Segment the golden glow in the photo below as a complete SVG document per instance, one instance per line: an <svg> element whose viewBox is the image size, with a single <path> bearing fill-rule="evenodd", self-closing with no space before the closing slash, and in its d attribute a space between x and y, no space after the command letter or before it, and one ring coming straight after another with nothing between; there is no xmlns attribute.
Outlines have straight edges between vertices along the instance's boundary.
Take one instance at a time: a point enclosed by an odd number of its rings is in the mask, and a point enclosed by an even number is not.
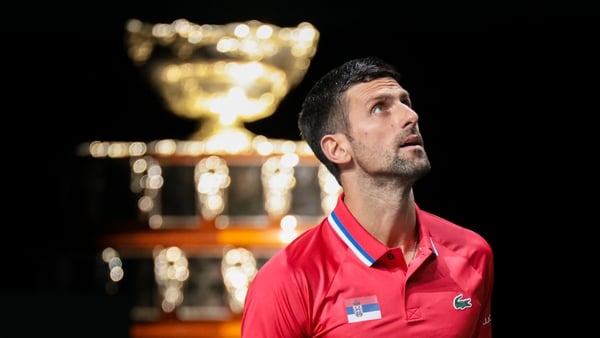
<svg viewBox="0 0 600 338"><path fill-rule="evenodd" d="M152 25L132 18L126 23L128 56L149 74L152 82L170 110L181 117L200 120L200 128L189 138L193 140L206 140L215 151L242 152L250 150L253 134L243 127L244 123L258 120L271 115L288 92L302 80L315 53L320 34L311 23L304 22L295 27L280 27L255 20L219 25L199 25L180 18L170 24L160 23ZM218 134L227 133L227 137ZM233 148L230 143L237 143Z"/></svg>
<svg viewBox="0 0 600 338"><path fill-rule="evenodd" d="M230 183L229 169L225 160L213 155L200 161L195 168L195 174L196 188L200 204L200 212L205 219L213 219L224 211L225 204L225 192Z"/></svg>
<svg viewBox="0 0 600 338"><path fill-rule="evenodd" d="M109 279L113 282L117 282L121 280L124 276L124 272L121 259L117 251L111 247L107 247L102 251L101 256L102 260L107 264L109 272Z"/></svg>
<svg viewBox="0 0 600 338"><path fill-rule="evenodd" d="M169 139L163 139L165 140L160 140L156 143L154 148L158 154L165 155L170 155L175 153L177 149L177 143L175 140Z"/></svg>
<svg viewBox="0 0 600 338"><path fill-rule="evenodd" d="M334 208L337 201L337 198L342 191L342 187L338 183L334 176L329 172L323 164L320 164L318 172L318 176L321 193L321 207L324 213L324 214L328 214Z"/></svg>
<svg viewBox="0 0 600 338"><path fill-rule="evenodd" d="M310 157L313 165L318 165L318 182L320 190L320 201L323 214L329 213L333 208L342 189L334 178L323 165L313 162L314 156L306 142L281 139L270 139L262 135L253 136L245 133L242 129L227 129L209 140L183 140L165 139L148 142L113 142L93 141L87 144L81 144L78 148L79 154L95 157L129 156L130 170L130 190L138 198L137 207L141 214L146 218L151 229L160 229L174 224L176 218L162 215L161 202L161 190L165 182L162 172L162 157L176 157L194 161L197 199L197 210L203 220L213 220L215 229L224 229L231 224L230 218L222 214L226 207L231 177L228 172L228 161L248 155L246 160L261 167L264 209L272 221L286 217L290 211L293 197L292 192L296 185L295 167ZM241 153L239 139L249 140L250 150ZM233 154L233 158L228 155Z"/></svg>
<svg viewBox="0 0 600 338"><path fill-rule="evenodd" d="M239 154L241 148L235 141L249 142L250 150L244 150L244 153L254 153L266 156L273 154L294 153L300 156L312 155L310 148L304 141L294 141L282 139L271 139L261 135L254 135L247 131L233 128L224 128L222 138L220 135L204 140L181 140L165 139L152 141L148 143L138 142L119 142L95 141L80 144L78 148L79 155L97 158L110 157L129 157L135 160L140 159L145 160L142 155L158 155L162 156L175 155L187 155L192 156L209 155L221 153L226 154ZM147 164L135 163L136 168ZM223 143L218 145L219 141Z"/></svg>
<svg viewBox="0 0 600 338"><path fill-rule="evenodd" d="M147 145L143 142L132 142L128 144L128 156L141 156L145 154L147 150Z"/></svg>
<svg viewBox="0 0 600 338"><path fill-rule="evenodd" d="M154 208L154 204L153 199L149 196L142 196L138 201L138 208L144 213L148 213Z"/></svg>
<svg viewBox="0 0 600 338"><path fill-rule="evenodd" d="M292 196L291 191L296 182L294 174L294 166L298 163L296 154L286 154L279 156L274 156L267 159L263 165L261 175L264 189L265 209L270 216L282 216L290 209Z"/></svg>
<svg viewBox="0 0 600 338"><path fill-rule="evenodd" d="M242 128L219 126L219 133L215 133L206 138L205 144L207 152L216 154L221 153L234 154L248 152L252 137L252 133Z"/></svg>
<svg viewBox="0 0 600 338"><path fill-rule="evenodd" d="M188 261L185 253L178 247L172 246L167 248L159 247L155 248L154 253L154 270L155 280L159 288L159 291L163 298L161 306L164 312L172 312L176 307L182 303L184 297L182 288L189 275Z"/></svg>
<svg viewBox="0 0 600 338"><path fill-rule="evenodd" d="M137 210L147 221L149 229L134 234L134 246L143 244L144 249L153 248L154 275L162 312L174 312L184 300L183 287L190 275L186 253L177 246L161 246L176 243L188 249L205 249L209 245L222 249L221 272L230 310L234 314L241 314L248 287L258 270L254 254L246 248L269 247L268 252L294 240L313 216L314 208L292 207L293 194L313 194L313 189L305 189L304 184L313 182L315 169L303 167L319 165L307 144L302 141L270 139L262 135L255 135L244 127L244 123L258 120L273 114L281 101L303 78L316 51L319 33L310 23L302 23L295 27L279 27L254 20L223 25L197 24L181 19L168 23L148 24L132 18L126 25L127 48L130 59L144 71L169 110L180 117L197 120L200 128L186 140L165 139L148 142L114 142L94 141L79 147L77 152L96 158L115 158L120 171L124 159L129 162L130 189L137 201ZM164 199L171 197L173 183L171 166L185 166L185 173L194 166L194 217L174 215L166 211ZM246 218L235 213L245 201L233 203L232 195L261 184L263 194L252 195L257 209L268 214L268 219L261 213L257 220L266 224L245 226ZM333 206L340 188L328 173L319 169L320 196L310 196L310 201L320 202L324 211ZM115 249L108 248L102 252L112 288L125 277L121 259ZM230 169L236 166L252 169L251 185L245 186L249 176L230 175ZM181 232L167 229L190 226L201 231ZM182 186L182 193L190 192ZM255 177L259 168L261 177Z"/></svg>
<svg viewBox="0 0 600 338"><path fill-rule="evenodd" d="M295 216L287 215L281 218L280 224L281 230L278 236L279 240L283 243L289 243L296 238L300 233L296 230L298 226L298 220Z"/></svg>
<svg viewBox="0 0 600 338"><path fill-rule="evenodd" d="M255 276L257 272L257 263L252 252L244 248L232 248L225 252L222 259L221 271L229 298L229 306L233 313L241 313L243 309L243 305L249 284Z"/></svg>
<svg viewBox="0 0 600 338"><path fill-rule="evenodd" d="M298 224L298 221L296 217L289 215L283 216L280 222L280 227L281 227L283 231L292 231L296 229Z"/></svg>

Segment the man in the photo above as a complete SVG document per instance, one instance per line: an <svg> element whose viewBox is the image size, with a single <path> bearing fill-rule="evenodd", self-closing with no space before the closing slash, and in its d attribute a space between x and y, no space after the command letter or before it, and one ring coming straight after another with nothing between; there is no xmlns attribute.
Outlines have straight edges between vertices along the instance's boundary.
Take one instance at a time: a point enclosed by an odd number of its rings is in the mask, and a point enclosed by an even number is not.
<svg viewBox="0 0 600 338"><path fill-rule="evenodd" d="M303 103L298 122L301 134L319 159L337 179L343 190L333 211L319 224L309 229L270 259L259 271L248 290L242 321L242 337L472 337L491 337L491 299L494 274L492 250L488 243L477 233L420 209L414 200L413 184L430 171L431 165L425 151L418 125L419 116L411 107L410 95L400 84L400 76L392 66L376 57L351 60L332 70L314 84Z"/></svg>

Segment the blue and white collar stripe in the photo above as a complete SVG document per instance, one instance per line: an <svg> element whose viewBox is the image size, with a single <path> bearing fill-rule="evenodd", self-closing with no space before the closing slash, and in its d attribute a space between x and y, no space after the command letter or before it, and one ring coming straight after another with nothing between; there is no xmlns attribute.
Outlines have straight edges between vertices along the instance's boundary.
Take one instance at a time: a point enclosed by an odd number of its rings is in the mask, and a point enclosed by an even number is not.
<svg viewBox="0 0 600 338"><path fill-rule="evenodd" d="M429 238L430 240L431 246L434 253L437 258L438 254L438 251L431 237Z"/></svg>
<svg viewBox="0 0 600 338"><path fill-rule="evenodd" d="M357 242L343 225L335 213L333 211L329 214L328 219L329 223L338 235L347 245L351 249L358 259L368 266L371 266L375 261Z"/></svg>

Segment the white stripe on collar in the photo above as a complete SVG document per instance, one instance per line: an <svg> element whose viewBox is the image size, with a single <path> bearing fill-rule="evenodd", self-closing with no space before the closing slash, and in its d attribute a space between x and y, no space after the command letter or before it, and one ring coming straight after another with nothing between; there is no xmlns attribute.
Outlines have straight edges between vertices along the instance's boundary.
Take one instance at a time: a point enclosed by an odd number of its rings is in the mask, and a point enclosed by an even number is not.
<svg viewBox="0 0 600 338"><path fill-rule="evenodd" d="M432 249L436 257L438 256L438 252L436 247L431 237L429 238L430 240L430 244L431 242Z"/></svg>
<svg viewBox="0 0 600 338"><path fill-rule="evenodd" d="M329 214L328 219L329 223L338 235L346 244L353 252L361 262L370 267L375 261L358 243L351 235L338 218L333 211Z"/></svg>

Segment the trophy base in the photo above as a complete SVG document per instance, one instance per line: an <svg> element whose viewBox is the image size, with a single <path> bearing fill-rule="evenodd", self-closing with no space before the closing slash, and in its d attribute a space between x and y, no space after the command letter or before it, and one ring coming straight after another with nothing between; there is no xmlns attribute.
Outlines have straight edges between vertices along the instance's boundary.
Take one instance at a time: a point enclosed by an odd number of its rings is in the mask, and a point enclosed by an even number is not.
<svg viewBox="0 0 600 338"><path fill-rule="evenodd" d="M164 139L148 143L138 142L94 142L80 146L84 187L82 200L92 202L85 210L91 211L89 217L107 233L112 228L119 230L194 229L211 232L230 228L251 229L282 228L284 222L293 222L296 228L303 228L314 224L330 211L341 189L304 142L270 139L237 129L232 129L230 134L219 133L204 141ZM248 141L249 147L234 148L240 141ZM238 141L228 145L234 136ZM333 185L339 187L334 191L329 191Z"/></svg>
<svg viewBox="0 0 600 338"><path fill-rule="evenodd" d="M237 154L250 152L252 148L252 142L256 135L243 127L220 127L218 128L212 128L217 130L215 131L212 130L208 131L201 129L192 134L189 138L190 141L199 141L204 143L206 152L213 153L222 153Z"/></svg>

